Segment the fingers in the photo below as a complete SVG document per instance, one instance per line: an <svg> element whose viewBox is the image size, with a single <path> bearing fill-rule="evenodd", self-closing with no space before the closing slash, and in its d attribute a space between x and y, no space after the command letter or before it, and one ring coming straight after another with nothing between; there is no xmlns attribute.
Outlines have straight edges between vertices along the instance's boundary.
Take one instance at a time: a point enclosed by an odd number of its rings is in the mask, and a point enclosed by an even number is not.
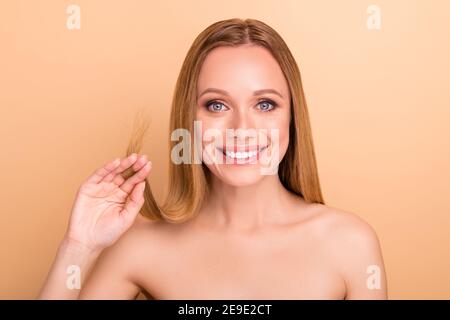
<svg viewBox="0 0 450 320"><path fill-rule="evenodd" d="M132 153L132 154L125 158L121 160L120 165L113 170L102 179L101 182L112 182L116 176L126 170L130 167L135 163L137 159L137 155L136 153Z"/></svg>
<svg viewBox="0 0 450 320"><path fill-rule="evenodd" d="M101 182L103 178L104 178L118 167L120 163L120 158L116 158L116 159L112 161L107 163L102 167L98 169L90 176L86 179L86 182L91 183L97 183Z"/></svg>
<svg viewBox="0 0 450 320"><path fill-rule="evenodd" d="M138 171L148 162L147 157L146 155L141 155L133 165L132 168L133 172L137 172ZM124 176L122 174L118 174L113 180L113 181L116 185L120 187L125 181L127 176L125 176L125 179ZM128 175L129 178L131 176L129 175Z"/></svg>
<svg viewBox="0 0 450 320"><path fill-rule="evenodd" d="M133 169L136 173L139 170L148 162L147 155L142 155L135 163L133 166Z"/></svg>
<svg viewBox="0 0 450 320"><path fill-rule="evenodd" d="M135 174L127 179L120 187L124 192L128 193L132 192L132 191L135 186L143 181L145 182L145 178L146 178L151 169L151 162L147 161Z"/></svg>
<svg viewBox="0 0 450 320"><path fill-rule="evenodd" d="M119 158L107 163L102 167L96 170L92 175L87 178L86 182L94 183L107 182L114 182L118 186L124 185L122 188L125 192L130 193L134 186L136 184L144 180L150 170L151 162L149 166L145 167L149 162L146 155L139 156L135 153L133 153L122 160ZM120 174L130 168L136 173L127 180Z"/></svg>
<svg viewBox="0 0 450 320"><path fill-rule="evenodd" d="M132 224L136 217L139 211L144 203L144 197L143 195L145 187L145 181L143 181L137 184L136 184L127 200L123 210L122 209L121 215L125 221L126 226L128 227Z"/></svg>

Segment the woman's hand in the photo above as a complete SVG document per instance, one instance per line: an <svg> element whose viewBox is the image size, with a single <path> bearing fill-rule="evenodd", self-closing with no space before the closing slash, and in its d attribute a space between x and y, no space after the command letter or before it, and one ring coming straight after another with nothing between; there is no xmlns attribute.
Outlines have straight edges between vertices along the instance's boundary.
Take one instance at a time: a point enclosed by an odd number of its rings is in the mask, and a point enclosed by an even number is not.
<svg viewBox="0 0 450 320"><path fill-rule="evenodd" d="M146 157L133 154L123 160L117 159L96 170L79 188L72 210L68 229L60 245L55 259L45 282L39 294L38 299L78 299L79 291L67 286L68 274L68 267L78 266L81 277L80 281L82 285L90 269L103 249L113 244L132 224L144 203L143 195L145 184L145 180L151 168L151 164Z"/></svg>
<svg viewBox="0 0 450 320"><path fill-rule="evenodd" d="M144 202L144 196L145 180L151 169L151 163L145 155L140 156L134 153L122 160L117 159L96 170L79 188L72 210L69 225L65 237L68 242L73 242L93 251L100 251L114 243L133 223ZM120 174L131 167L135 173L127 179Z"/></svg>

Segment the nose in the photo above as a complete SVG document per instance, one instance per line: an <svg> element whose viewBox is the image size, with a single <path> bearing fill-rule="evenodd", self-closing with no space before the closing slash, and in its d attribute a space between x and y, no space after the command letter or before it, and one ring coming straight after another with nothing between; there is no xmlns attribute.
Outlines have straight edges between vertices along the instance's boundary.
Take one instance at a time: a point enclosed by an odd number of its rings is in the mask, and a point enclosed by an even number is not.
<svg viewBox="0 0 450 320"><path fill-rule="evenodd" d="M243 107L236 110L233 114L230 125L229 129L233 129L235 137L237 143L246 143L246 140L251 140L256 138L254 133L255 129L254 124L254 120L251 114L247 108Z"/></svg>
<svg viewBox="0 0 450 320"><path fill-rule="evenodd" d="M244 107L242 108L236 109L236 110L233 115L232 122L232 129L247 129L254 128L253 125L253 121L251 116L249 112Z"/></svg>

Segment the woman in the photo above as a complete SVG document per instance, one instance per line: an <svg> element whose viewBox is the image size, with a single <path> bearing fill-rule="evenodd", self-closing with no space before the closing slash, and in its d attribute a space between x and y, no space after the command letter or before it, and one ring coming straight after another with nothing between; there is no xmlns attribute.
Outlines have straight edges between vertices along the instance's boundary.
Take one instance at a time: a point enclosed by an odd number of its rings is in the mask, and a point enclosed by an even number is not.
<svg viewBox="0 0 450 320"><path fill-rule="evenodd" d="M385 299L387 295L384 267L378 239L372 228L354 214L324 205L320 188L307 109L297 64L283 40L271 27L257 20L230 19L214 23L202 32L193 43L184 62L175 88L170 123L172 152L168 195L163 205L157 204L145 180L152 166L145 155L138 155L144 132L139 132L131 142L126 158L115 160L96 170L80 187L72 211L69 225L47 279L39 295L40 299L134 299L142 291L148 298L163 299ZM201 133L201 153L191 140L187 145L192 148L182 155L188 162L180 162L173 133L180 129L190 133ZM263 174L263 159L275 160L275 174ZM206 132L220 132L215 140L205 138ZM80 276L78 286L69 285L76 275ZM201 131L195 131L194 123L201 123ZM201 154L200 164L193 161ZM257 134L247 135L251 128ZM232 135L225 133L234 128ZM136 219L139 211L143 216Z"/></svg>

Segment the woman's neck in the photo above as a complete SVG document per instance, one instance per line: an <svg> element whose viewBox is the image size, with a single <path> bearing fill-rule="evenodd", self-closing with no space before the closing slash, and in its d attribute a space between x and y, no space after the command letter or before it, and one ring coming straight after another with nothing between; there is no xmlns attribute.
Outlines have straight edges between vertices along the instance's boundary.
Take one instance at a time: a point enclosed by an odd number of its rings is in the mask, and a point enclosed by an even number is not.
<svg viewBox="0 0 450 320"><path fill-rule="evenodd" d="M249 231L258 230L268 226L282 224L288 221L290 217L291 209L295 203L299 203L303 199L288 191L282 184L278 175L267 175L257 183L249 186L238 187L227 184L213 176L211 186L212 184L210 195L206 201L200 213L200 218L210 226L225 228L230 230L239 231Z"/></svg>

